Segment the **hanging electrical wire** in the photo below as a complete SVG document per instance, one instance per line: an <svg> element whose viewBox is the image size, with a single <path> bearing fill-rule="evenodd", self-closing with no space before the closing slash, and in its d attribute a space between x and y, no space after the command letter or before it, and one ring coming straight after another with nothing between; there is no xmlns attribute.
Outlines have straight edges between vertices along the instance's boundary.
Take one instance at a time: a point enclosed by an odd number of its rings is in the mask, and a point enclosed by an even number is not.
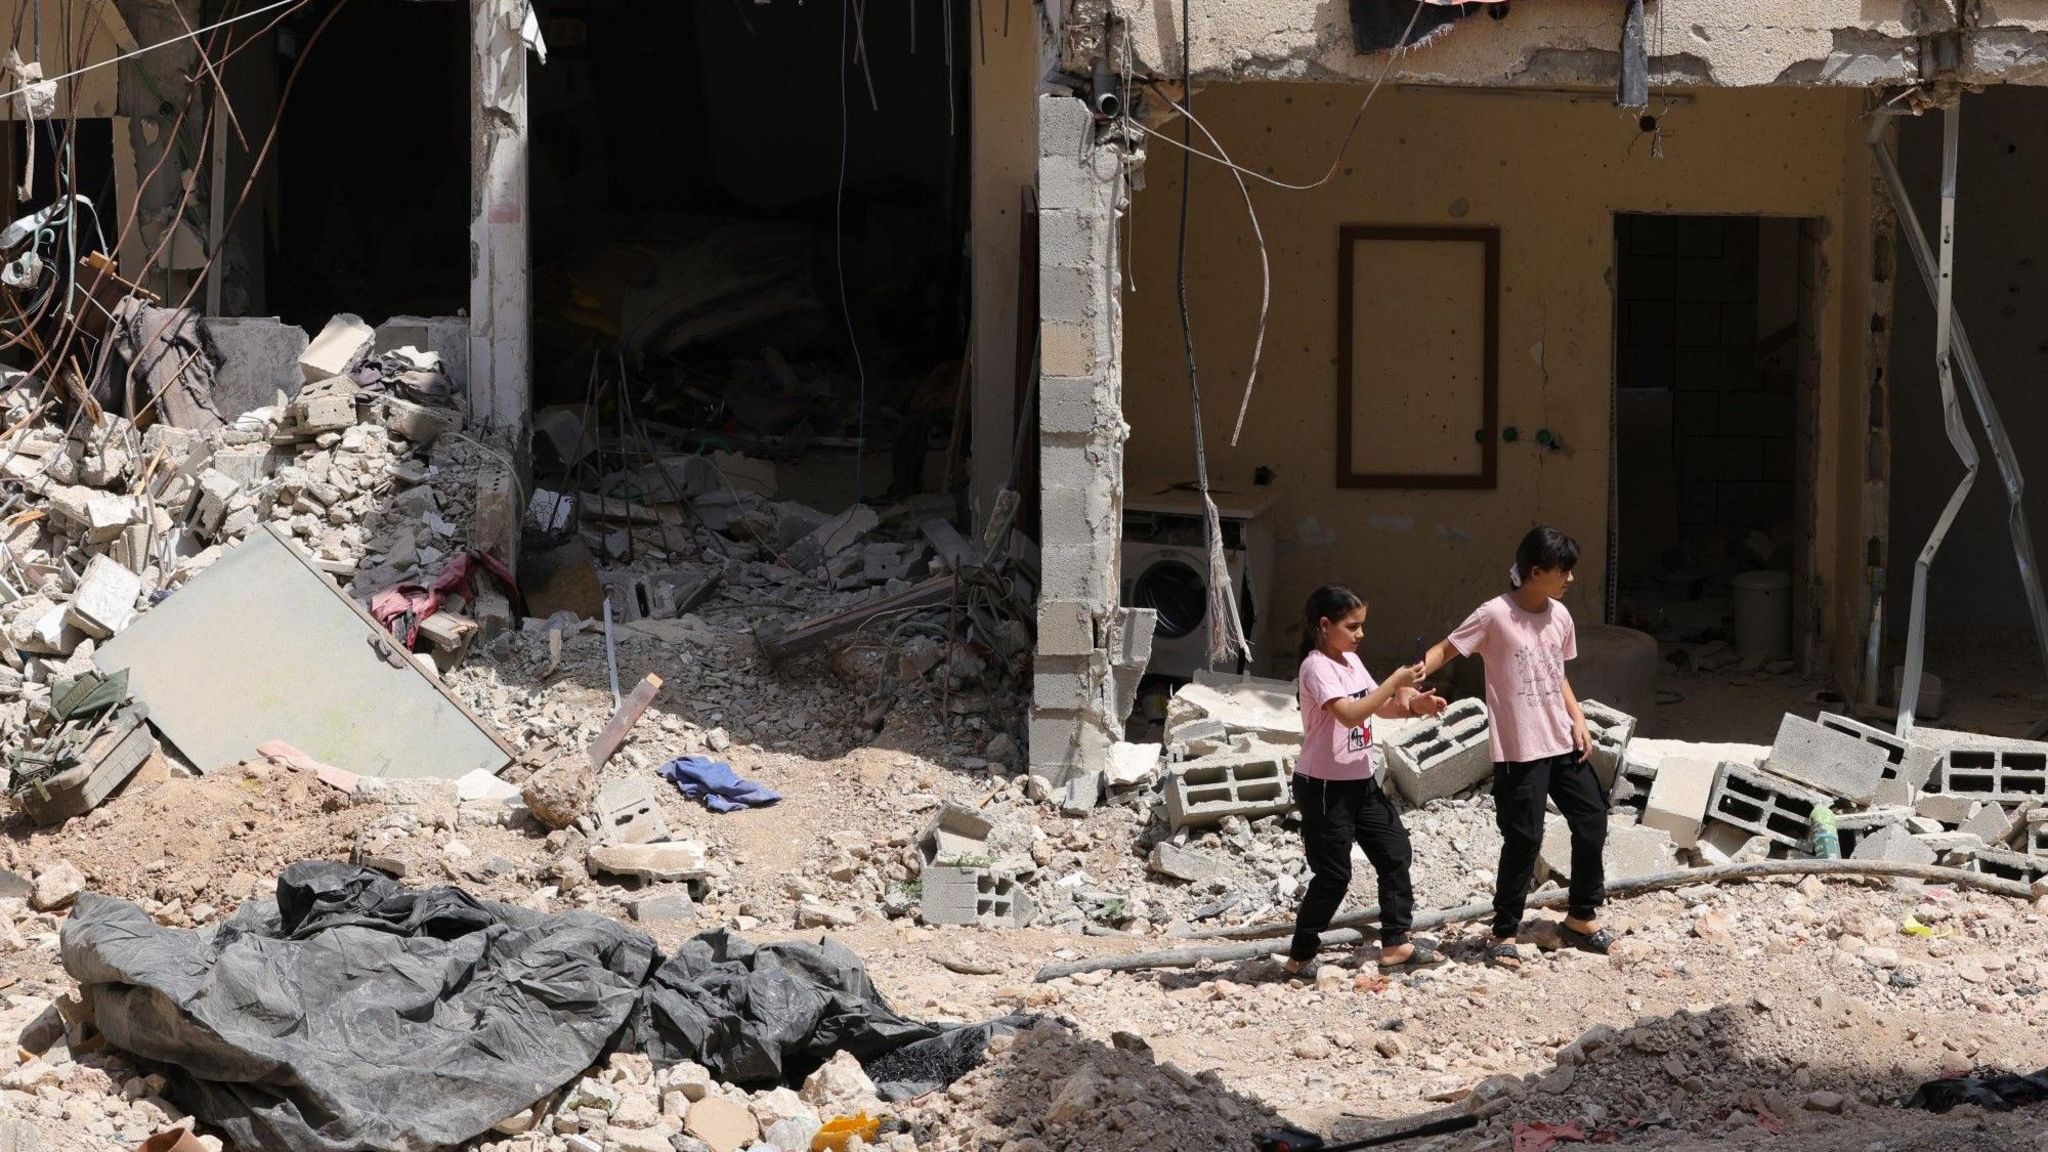
<svg viewBox="0 0 2048 1152"><path fill-rule="evenodd" d="M1196 150L1187 142L1156 131L1127 113L1125 122L1145 134L1200 157L1272 186L1292 191L1311 191L1324 185L1334 177L1366 111L1392 70L1395 61L1407 47L1422 10L1421 0L1417 2L1416 11L1356 111L1325 173L1313 182L1296 184L1280 180L1235 164L1224 157ZM1182 115L1193 118L1189 108L1173 101L1154 85L1147 85L1149 91ZM1191 98L1193 83L1190 75L1186 80Z"/></svg>
<svg viewBox="0 0 2048 1152"><path fill-rule="evenodd" d="M850 11L855 0L841 0L841 34L839 84L840 94L840 152L834 203L834 259L842 317L855 364L859 390L856 433L853 501L857 503L864 498L864 471L867 386L864 364L851 311L845 270L844 207L850 144L850 120L848 86L848 68Z"/></svg>
<svg viewBox="0 0 2048 1152"><path fill-rule="evenodd" d="M1187 285L1187 256L1194 149L1184 146L1176 267L1176 286L1190 396L1196 466L1196 484L1203 503L1208 602L1207 662L1211 667L1227 661L1248 658L1251 652L1243 632L1222 543L1220 514L1211 496L1194 336ZM1182 0L1182 49L1187 103L1193 105L1193 81L1191 19L1192 0ZM1193 118L1190 114L1183 122L1184 141L1191 141Z"/></svg>

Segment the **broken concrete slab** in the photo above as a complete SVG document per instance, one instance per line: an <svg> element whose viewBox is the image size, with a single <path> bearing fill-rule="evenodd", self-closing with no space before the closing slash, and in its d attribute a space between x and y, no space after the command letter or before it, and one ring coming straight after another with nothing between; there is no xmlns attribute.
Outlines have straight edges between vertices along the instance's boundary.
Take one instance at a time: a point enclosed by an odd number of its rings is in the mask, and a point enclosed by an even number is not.
<svg viewBox="0 0 2048 1152"><path fill-rule="evenodd" d="M1197 670L1193 682L1176 690L1169 704L1167 730L1174 731L1187 721L1206 718L1219 721L1232 733L1251 733L1269 744L1299 746L1303 740L1300 713L1295 697L1296 687L1294 682Z"/></svg>
<svg viewBox="0 0 2048 1152"><path fill-rule="evenodd" d="M1148 859L1148 868L1153 874L1176 880L1194 883L1226 877L1228 873L1227 865L1215 857L1177 845L1169 840L1163 840L1154 845Z"/></svg>
<svg viewBox="0 0 2048 1152"><path fill-rule="evenodd" d="M600 789L595 802L595 818L599 837L609 844L643 844L669 839L669 829L659 805L658 791L653 781L643 778L633 777L614 781Z"/></svg>
<svg viewBox="0 0 2048 1152"><path fill-rule="evenodd" d="M1763 768L1777 776L1863 806L1873 803L1889 760L1887 750L1853 735L1786 713Z"/></svg>
<svg viewBox="0 0 2048 1152"><path fill-rule="evenodd" d="M1933 864L1936 858L1935 851L1917 839L1901 825L1892 825L1874 831L1861 837L1850 858L1854 859L1922 865Z"/></svg>
<svg viewBox="0 0 2048 1152"><path fill-rule="evenodd" d="M1914 806L1915 814L1952 826L1960 825L1970 819L1985 803L1976 797L1944 793L1931 793L1918 798Z"/></svg>
<svg viewBox="0 0 2048 1152"><path fill-rule="evenodd" d="M273 525L266 525L98 649L93 660L105 672L129 670L133 696L149 705L151 723L202 772L237 763L265 740L284 739L321 762L365 776L459 778L474 768L497 772L512 755L487 727L400 652L397 642ZM191 674L195 652L206 652L208 675Z"/></svg>
<svg viewBox="0 0 2048 1152"><path fill-rule="evenodd" d="M1113 746L1110 764L1103 777L1109 788L1127 788L1148 785L1157 779L1165 750L1161 744L1151 743L1136 744L1119 742Z"/></svg>
<svg viewBox="0 0 2048 1152"><path fill-rule="evenodd" d="M1693 850L1703 865L1710 866L1768 858L1771 843L1767 838L1725 823L1709 820L1693 846Z"/></svg>
<svg viewBox="0 0 2048 1152"><path fill-rule="evenodd" d="M2011 813L2003 806L1995 802L1982 804L1968 819L1960 824L1956 831L1977 836L1988 845L1996 845L2005 841L2013 829L2014 821Z"/></svg>
<svg viewBox="0 0 2048 1152"><path fill-rule="evenodd" d="M1712 761L1672 756L1663 759L1648 794L1641 821L1643 825L1664 831L1677 847L1688 848L1696 844L1703 830L1714 787L1718 780L1721 765Z"/></svg>
<svg viewBox="0 0 2048 1152"><path fill-rule="evenodd" d="M348 313L339 313L332 317L317 336L313 337L297 361L305 382L310 383L344 376L358 365L374 350L376 331L358 316Z"/></svg>
<svg viewBox="0 0 2048 1152"><path fill-rule="evenodd" d="M456 781L456 796L458 803L507 804L518 802L520 795L519 787L500 778L494 773L478 769L467 773Z"/></svg>
<svg viewBox="0 0 2048 1152"><path fill-rule="evenodd" d="M917 841L926 865L985 859L989 856L987 841L994 830L994 824L976 809L959 803L945 803L928 823Z"/></svg>
<svg viewBox="0 0 2048 1152"><path fill-rule="evenodd" d="M70 625L97 640L107 640L125 628L135 619L142 588L141 578L110 556L95 556L88 565L69 604L66 619Z"/></svg>
<svg viewBox="0 0 2048 1152"><path fill-rule="evenodd" d="M629 845L611 844L592 846L587 853L586 861L590 872L633 877L649 882L672 883L703 879L709 876L708 852L702 843L690 840Z"/></svg>
<svg viewBox="0 0 2048 1152"><path fill-rule="evenodd" d="M291 397L306 379L298 363L309 347L308 333L275 317L203 317L198 320L203 336L218 356L213 379L213 400L222 417L230 421L248 412L271 405L278 391Z"/></svg>

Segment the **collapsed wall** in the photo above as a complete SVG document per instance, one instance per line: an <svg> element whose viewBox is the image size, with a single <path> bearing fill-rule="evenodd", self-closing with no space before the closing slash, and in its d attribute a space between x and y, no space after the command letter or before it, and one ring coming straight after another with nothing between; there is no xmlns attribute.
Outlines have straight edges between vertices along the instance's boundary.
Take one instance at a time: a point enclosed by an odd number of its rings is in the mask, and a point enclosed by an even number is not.
<svg viewBox="0 0 2048 1152"><path fill-rule="evenodd" d="M2004 2L1913 0L1877 5L1825 0L1647 0L1644 30L1656 85L1734 87L1780 85L1857 87L1908 84L1948 73L1967 83L2048 83L2048 6L2026 0ZM1354 19L1361 9L1405 7L1382 0L1264 0L1254 3L1191 0L1192 53L1184 54L1179 39L1181 14L1177 0L1067 0L1062 10L1064 67L1084 75L1100 51L1106 16L1116 17L1115 69L1162 77L1183 77L1190 54L1197 79L1371 82L1389 68L1385 52L1362 53ZM1603 0L1543 0L1539 3L1470 4L1464 18L1435 26L1435 35L1393 59L1387 82L1507 87L1606 87L1618 82L1622 23L1629 5ZM1406 12L1398 12L1392 27L1404 28Z"/></svg>

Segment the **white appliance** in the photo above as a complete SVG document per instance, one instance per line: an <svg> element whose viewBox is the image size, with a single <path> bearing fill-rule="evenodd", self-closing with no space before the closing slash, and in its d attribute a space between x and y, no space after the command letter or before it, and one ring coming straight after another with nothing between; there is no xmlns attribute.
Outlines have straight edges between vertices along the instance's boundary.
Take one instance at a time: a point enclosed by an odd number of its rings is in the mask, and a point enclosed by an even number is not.
<svg viewBox="0 0 2048 1152"><path fill-rule="evenodd" d="M1175 482L1127 483L1120 579L1121 602L1128 606L1154 609L1158 614L1148 674L1190 679L1197 669L1206 668L1211 623L1201 500L1192 483ZM1225 559L1253 659L1242 666L1249 670L1266 657L1264 638L1280 631L1269 626L1269 588L1273 578L1274 548L1269 511L1276 494L1265 488L1230 490L1211 487L1211 499L1218 505ZM1234 662L1220 671L1240 670Z"/></svg>

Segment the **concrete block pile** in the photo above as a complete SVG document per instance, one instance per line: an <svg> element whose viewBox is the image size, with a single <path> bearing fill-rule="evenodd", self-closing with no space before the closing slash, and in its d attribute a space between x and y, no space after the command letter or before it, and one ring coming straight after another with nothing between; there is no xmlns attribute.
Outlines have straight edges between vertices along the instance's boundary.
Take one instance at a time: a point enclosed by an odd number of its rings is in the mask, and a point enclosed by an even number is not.
<svg viewBox="0 0 2048 1152"><path fill-rule="evenodd" d="M1906 739L1844 716L1824 714L1812 721L1787 714L1772 745L1760 757L1710 759L1682 751L1656 759L1632 754L1624 757L1615 791L1649 780L1641 823L1667 832L1700 865L1764 856L1802 856L1816 851L1814 812L1823 806L1833 813L1841 852L1845 858L1968 868L2032 882L2048 871L2048 744L1922 729Z"/></svg>
<svg viewBox="0 0 2048 1152"><path fill-rule="evenodd" d="M37 404L39 389L28 376L10 372L0 399L0 416L11 430L0 472L26 505L0 532L0 656L9 674L0 677L0 745L17 746L49 715L51 686L92 670L97 649L127 629L137 617L253 532L273 524L363 599L400 581L431 581L447 558L477 542L469 528L472 492L482 476L508 466L459 436L428 449L393 425L380 401L403 399L379 362L370 363L375 333L350 317L339 317L271 387L272 402L205 429L173 426L165 415L139 423L108 413L74 422ZM433 357L422 353L425 368L408 360L407 380L427 381L426 393L450 393ZM436 428L460 427L460 410L434 407Z"/></svg>

